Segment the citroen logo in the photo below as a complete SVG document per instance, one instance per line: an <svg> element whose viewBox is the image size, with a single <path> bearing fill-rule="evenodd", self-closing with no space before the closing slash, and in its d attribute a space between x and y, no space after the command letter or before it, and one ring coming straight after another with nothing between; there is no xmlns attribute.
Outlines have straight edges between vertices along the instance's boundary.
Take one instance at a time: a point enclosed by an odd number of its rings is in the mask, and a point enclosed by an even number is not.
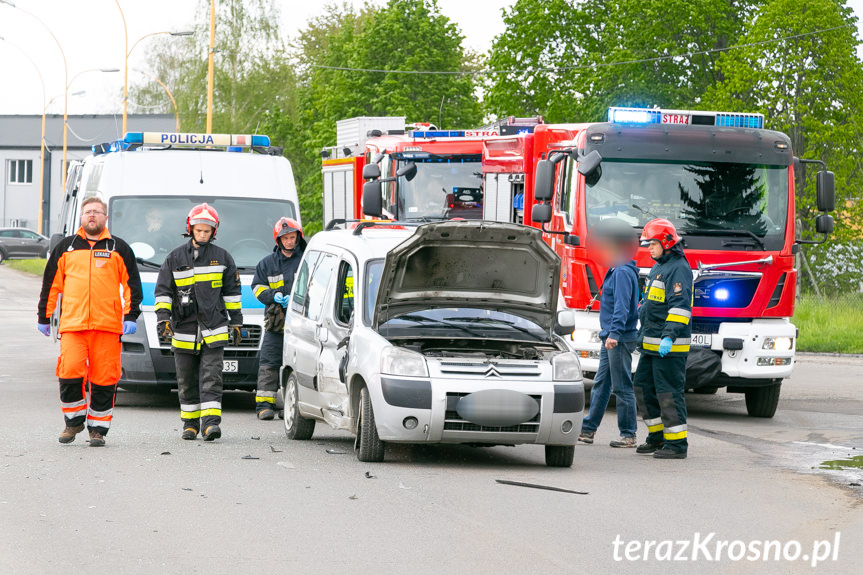
<svg viewBox="0 0 863 575"><path fill-rule="evenodd" d="M486 370L483 376L487 378L492 377L501 377L501 375L494 365L489 365Z"/></svg>

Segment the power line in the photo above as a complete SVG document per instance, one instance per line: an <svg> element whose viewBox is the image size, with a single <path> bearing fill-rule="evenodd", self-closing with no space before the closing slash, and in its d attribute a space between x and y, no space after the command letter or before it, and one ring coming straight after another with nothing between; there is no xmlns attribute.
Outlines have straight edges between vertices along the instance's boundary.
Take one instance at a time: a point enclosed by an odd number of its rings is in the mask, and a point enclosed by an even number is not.
<svg viewBox="0 0 863 575"><path fill-rule="evenodd" d="M397 70L358 68L313 64L309 65L314 68L338 71L418 75L439 75L462 76L470 75L474 76L487 75L510 74L526 72L545 72L556 73L577 70L646 63L677 59L709 54L788 41L856 26L856 24L845 24L839 26L778 38L719 48L687 52L675 55L669 55L615 62L603 62L595 64L557 67L498 70L473 70L451 71L413 70Z"/></svg>

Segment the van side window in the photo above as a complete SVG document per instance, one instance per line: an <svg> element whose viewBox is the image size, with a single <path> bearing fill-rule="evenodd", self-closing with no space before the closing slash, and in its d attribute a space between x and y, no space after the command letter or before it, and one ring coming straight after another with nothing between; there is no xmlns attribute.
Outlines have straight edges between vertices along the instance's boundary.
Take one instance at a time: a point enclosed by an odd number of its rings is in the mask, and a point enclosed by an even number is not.
<svg viewBox="0 0 863 575"><path fill-rule="evenodd" d="M316 321L320 319L327 293L327 290L335 270L338 260L335 255L323 254L320 259L313 272L307 289L305 316L311 320Z"/></svg>
<svg viewBox="0 0 863 575"><path fill-rule="evenodd" d="M335 301L335 316L337 321L344 325L348 325L352 316L354 307L354 277L353 270L350 264L343 261L340 266L339 275L339 279Z"/></svg>
<svg viewBox="0 0 863 575"><path fill-rule="evenodd" d="M293 296L291 302L291 310L302 314L305 310L306 301L308 290L308 285L311 277L311 273L320 255L320 252L314 251L310 251L305 256L297 276L293 289Z"/></svg>

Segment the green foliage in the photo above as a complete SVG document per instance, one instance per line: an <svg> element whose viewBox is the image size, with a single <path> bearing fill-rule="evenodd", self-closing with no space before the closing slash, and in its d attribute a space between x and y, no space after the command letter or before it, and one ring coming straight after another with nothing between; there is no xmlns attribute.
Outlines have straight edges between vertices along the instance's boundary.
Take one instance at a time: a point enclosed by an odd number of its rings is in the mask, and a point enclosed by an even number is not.
<svg viewBox="0 0 863 575"><path fill-rule="evenodd" d="M47 259L31 259L9 260L5 262L9 267L27 273L40 276L43 274Z"/></svg>
<svg viewBox="0 0 863 575"><path fill-rule="evenodd" d="M797 345L798 351L838 353L863 353L863 294L855 294L821 300L812 295L803 296L798 303L792 321L800 330Z"/></svg>

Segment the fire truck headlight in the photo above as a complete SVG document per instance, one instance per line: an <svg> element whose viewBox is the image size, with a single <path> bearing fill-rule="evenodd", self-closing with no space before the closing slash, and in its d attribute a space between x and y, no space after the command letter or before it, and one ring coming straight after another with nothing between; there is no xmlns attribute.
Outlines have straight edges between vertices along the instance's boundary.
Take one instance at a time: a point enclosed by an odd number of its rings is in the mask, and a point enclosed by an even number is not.
<svg viewBox="0 0 863 575"><path fill-rule="evenodd" d="M786 351L791 350L793 346L793 338L787 337L777 337L775 338L765 338L762 347L763 350Z"/></svg>
<svg viewBox="0 0 863 575"><path fill-rule="evenodd" d="M600 343L599 332L597 331L584 328L578 328L573 331L571 336L574 343L580 345Z"/></svg>

